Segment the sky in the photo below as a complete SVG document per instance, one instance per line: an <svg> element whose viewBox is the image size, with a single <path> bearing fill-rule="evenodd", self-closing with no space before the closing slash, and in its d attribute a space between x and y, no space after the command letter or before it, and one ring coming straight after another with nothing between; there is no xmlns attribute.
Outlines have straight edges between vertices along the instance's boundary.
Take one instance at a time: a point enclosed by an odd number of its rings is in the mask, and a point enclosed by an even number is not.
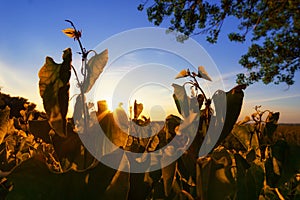
<svg viewBox="0 0 300 200"><path fill-rule="evenodd" d="M43 110L42 101L39 95L38 82L38 71L43 66L46 56L51 56L56 62L60 63L63 50L69 47L73 50L73 64L78 70L80 66L80 56L75 53L80 50L77 43L63 34L61 30L71 26L63 20L68 19L73 21L78 29L82 31L82 43L88 49L94 49L99 53L108 47L109 52L109 59L108 63L88 98L89 102L103 99L107 100L112 110L119 102L123 102L126 109L135 99L144 104L145 114L159 121L159 116L164 116L171 113L176 112L175 105L172 99L172 83L183 84L181 80L174 79L177 72L183 69L188 68L196 70L198 66L203 65L213 80L212 83L200 80L208 96L212 96L215 90L220 89L227 91L235 86L235 74L245 71L238 61L241 55L246 53L251 42L247 41L243 44L230 42L225 35L234 29L234 21L226 21L217 44L210 44L205 41L205 36L193 36L187 45L177 44L172 33L161 37L154 34L163 32L169 25L165 23L158 29L153 29L154 25L148 21L146 13L138 11L137 7L142 1L138 0L134 1L130 0L105 0L101 1L93 0L80 1L74 0L54 0L50 1L42 0L0 0L0 23L1 27L0 38L0 84L2 92L15 96L22 96L37 104L39 110ZM266 109L276 112L280 112L280 123L300 123L300 75L298 71L295 78L295 84L289 87L284 84L279 85L256 83L245 90L244 102L240 118L253 113L255 105L262 105L262 110ZM71 94L75 94L76 90L73 76L72 75ZM125 39L128 34L132 36L128 39L121 40L124 35ZM186 45L189 51L184 51ZM141 48L144 44L148 48Z"/></svg>

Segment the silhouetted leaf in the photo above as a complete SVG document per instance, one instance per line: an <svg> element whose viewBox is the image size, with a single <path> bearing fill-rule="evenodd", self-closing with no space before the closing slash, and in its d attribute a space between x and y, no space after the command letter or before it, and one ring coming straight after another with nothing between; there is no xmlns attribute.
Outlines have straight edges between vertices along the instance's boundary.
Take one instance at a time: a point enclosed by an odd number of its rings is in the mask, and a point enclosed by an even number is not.
<svg viewBox="0 0 300 200"><path fill-rule="evenodd" d="M68 110L69 94L69 89L70 85L69 81L71 74L71 67L72 55L70 47L64 51L62 64L58 64L54 62L52 58L46 56L46 61L43 67L40 69L39 74L40 81L39 82L40 96L42 97L43 101L44 108L46 112L51 126L59 136L66 137L66 115Z"/></svg>
<svg viewBox="0 0 300 200"><path fill-rule="evenodd" d="M162 175L163 179L164 187L165 196L167 197L171 194L174 180L175 176L176 168L177 165L176 162L174 162L169 165L163 168L162 169Z"/></svg>
<svg viewBox="0 0 300 200"><path fill-rule="evenodd" d="M123 172L126 170L128 171L130 166L128 161L124 155L121 162L119 167L107 188L106 189L103 199L116 199L120 200L124 199L124 200L128 199L129 189L131 189L130 185L131 183L130 182L131 174L127 172Z"/></svg>
<svg viewBox="0 0 300 200"><path fill-rule="evenodd" d="M255 162L251 162L251 164L249 164L240 154L236 154L234 155L237 167L237 199L247 199L251 200L254 199L258 199L259 196L264 184L264 174L263 163L257 160Z"/></svg>
<svg viewBox="0 0 300 200"><path fill-rule="evenodd" d="M70 123L68 123L67 126L67 134L65 138L63 138L57 135L54 135L52 138L52 143L58 158L61 160L64 158L66 158L71 162L73 162L75 158L79 155L80 155L82 142L81 141L77 133L73 131L73 129Z"/></svg>
<svg viewBox="0 0 300 200"><path fill-rule="evenodd" d="M179 113L185 118L189 116L189 107L188 98L184 87L177 84L172 84L172 85L174 88L174 92L173 97L174 99Z"/></svg>
<svg viewBox="0 0 300 200"><path fill-rule="evenodd" d="M278 122L280 113L279 112L273 113L270 112L268 117L267 120L267 121L263 130L263 134L266 138L267 136L269 140L272 140L273 135L276 130L278 126Z"/></svg>
<svg viewBox="0 0 300 200"><path fill-rule="evenodd" d="M149 183L146 183L144 179L145 179L145 173L131 173L130 176L130 189L128 199L146 199L146 198L149 194L151 190Z"/></svg>
<svg viewBox="0 0 300 200"><path fill-rule="evenodd" d="M238 85L226 93L226 112L225 119L222 131L217 143L217 145L221 143L229 134L232 130L239 116L242 107L244 94L242 89L246 89L244 85ZM218 114L219 110L222 110L223 113L223 108L218 109L218 106L216 106L216 115L225 116L222 114ZM214 101L214 96L213 99Z"/></svg>
<svg viewBox="0 0 300 200"><path fill-rule="evenodd" d="M256 158L256 153L254 149L251 149L248 153L247 151L246 158L247 162L249 163L253 162Z"/></svg>
<svg viewBox="0 0 300 200"><path fill-rule="evenodd" d="M40 138L41 139L45 142L51 144L52 142L50 138L49 131L50 133L51 127L48 122L48 120L32 120L30 121L29 122L29 129L30 133L32 133L36 138Z"/></svg>
<svg viewBox="0 0 300 200"><path fill-rule="evenodd" d="M87 75L86 79L83 84L83 92L85 93L89 92L98 78L99 76L102 72L108 60L108 51L107 49L105 50L99 54L97 54L90 58L86 66L87 71Z"/></svg>

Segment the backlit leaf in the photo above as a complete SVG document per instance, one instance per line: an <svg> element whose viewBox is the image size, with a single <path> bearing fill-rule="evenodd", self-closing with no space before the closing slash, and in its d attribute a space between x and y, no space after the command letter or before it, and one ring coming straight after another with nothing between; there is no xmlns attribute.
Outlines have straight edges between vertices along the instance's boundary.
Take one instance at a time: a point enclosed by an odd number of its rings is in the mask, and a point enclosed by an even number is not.
<svg viewBox="0 0 300 200"><path fill-rule="evenodd" d="M102 72L108 60L108 51L107 49L105 50L99 54L97 54L90 58L86 66L87 71L87 75L86 79L83 84L83 89L84 93L85 93L89 92L98 78L99 76Z"/></svg>
<svg viewBox="0 0 300 200"><path fill-rule="evenodd" d="M0 144L1 144L4 138L7 133L8 129L9 117L10 113L10 109L7 105L7 107L5 107L5 109L0 110Z"/></svg>
<svg viewBox="0 0 300 200"><path fill-rule="evenodd" d="M198 69L198 77L202 78L209 81L213 81L212 80L203 66L199 66Z"/></svg>
<svg viewBox="0 0 300 200"><path fill-rule="evenodd" d="M70 85L69 81L71 74L71 66L72 56L71 49L69 48L64 50L63 57L63 62L60 64L55 63L51 57L46 57L46 62L40 70L38 75L40 79L39 84L40 96L42 97L43 101L44 108L48 117L49 122L51 126L55 131L58 135L64 137L66 134L66 115L68 110L69 92Z"/></svg>
<svg viewBox="0 0 300 200"><path fill-rule="evenodd" d="M178 73L180 74L176 74L178 75L174 78L177 79L186 77L190 74L189 69L183 69L183 70Z"/></svg>
<svg viewBox="0 0 300 200"><path fill-rule="evenodd" d="M134 119L140 118L139 117L140 115L143 110L143 104L141 103L137 103L137 102L135 99L134 106Z"/></svg>
<svg viewBox="0 0 300 200"><path fill-rule="evenodd" d="M61 31L67 36L71 38L75 38L76 34L75 35L76 31L72 28L68 28Z"/></svg>
<svg viewBox="0 0 300 200"><path fill-rule="evenodd" d="M234 155L237 167L237 199L247 199L251 200L254 199L258 199L259 196L264 184L264 173L263 166L262 162L258 161L255 161L249 164L246 159L244 159L240 154L236 154Z"/></svg>
<svg viewBox="0 0 300 200"><path fill-rule="evenodd" d="M114 119L116 123L120 128L123 131L127 133L128 131L129 124L129 120L127 115L125 111L122 106L124 104L120 103L118 107L114 110L113 115Z"/></svg>

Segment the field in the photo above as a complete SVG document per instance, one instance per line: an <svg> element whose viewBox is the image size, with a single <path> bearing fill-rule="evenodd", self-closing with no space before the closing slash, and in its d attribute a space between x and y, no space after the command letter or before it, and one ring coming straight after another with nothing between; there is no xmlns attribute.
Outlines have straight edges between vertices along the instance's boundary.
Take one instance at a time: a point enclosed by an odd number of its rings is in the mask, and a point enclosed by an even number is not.
<svg viewBox="0 0 300 200"><path fill-rule="evenodd" d="M284 138L288 143L293 144L300 146L300 124L279 124L274 134L276 136L274 136L277 140L281 138Z"/></svg>

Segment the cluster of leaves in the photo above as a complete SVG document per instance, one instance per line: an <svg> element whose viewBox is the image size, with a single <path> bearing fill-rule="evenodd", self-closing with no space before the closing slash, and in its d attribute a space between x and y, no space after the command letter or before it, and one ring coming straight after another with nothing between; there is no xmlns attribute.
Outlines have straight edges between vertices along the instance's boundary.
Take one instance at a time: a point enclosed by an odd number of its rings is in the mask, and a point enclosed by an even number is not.
<svg viewBox="0 0 300 200"><path fill-rule="evenodd" d="M241 57L240 64L246 68L249 72L249 76L240 73L237 78L238 83L249 84L262 80L264 84L273 83L278 84L282 82L292 86L294 79L295 72L299 70L299 33L300 27L299 20L299 1L279 0L275 1L257 0L246 1L234 0L226 0L215 3L209 1L187 0L178 1L172 0L155 0L152 5L147 6L148 20L158 26L165 20L169 21L170 25L169 29L177 31L183 34L178 37L179 40L185 40L189 36L199 34L207 35L207 41L211 43L216 43L225 20L232 17L238 20L237 30L228 34L228 38L232 41L240 42L244 42L248 33L251 33L251 40L253 43L249 48L247 53ZM142 11L149 1L145 1L144 3L139 5L138 9Z"/></svg>
<svg viewBox="0 0 300 200"><path fill-rule="evenodd" d="M30 127L29 121L36 120L46 120L46 114L40 112L35 109L36 105L32 103L29 103L26 99L19 97L11 97L6 94L0 93L0 156L1 160L0 167L0 179L1 185L0 192L0 196L4 198L11 188L11 183L5 178L9 173L12 170L19 164L35 155L40 154L45 157L45 163L50 166L54 170L58 169L57 163L53 157L54 150L52 146L46 143L42 140L38 138L31 132Z"/></svg>
<svg viewBox="0 0 300 200"><path fill-rule="evenodd" d="M227 149L234 155L238 154L244 157L243 166L246 171L250 170L254 177L243 177L247 183L251 183L251 179L255 180L255 184L260 186L260 190L256 190L256 192L266 199L298 199L300 194L299 186L300 182L297 178L300 169L299 160L297 157L300 151L300 146L293 143L290 143L283 138L275 138L275 131L278 125L279 113L268 111L270 110L261 111L259 106L255 107L256 112L250 117L248 116L243 120L236 124L230 134L223 142L223 146ZM243 189L244 195L247 189L249 193L252 186L253 190L253 186L247 185ZM250 168L254 166L256 171L254 171ZM239 170L238 162L237 164L237 170ZM240 176L244 176L242 173Z"/></svg>

